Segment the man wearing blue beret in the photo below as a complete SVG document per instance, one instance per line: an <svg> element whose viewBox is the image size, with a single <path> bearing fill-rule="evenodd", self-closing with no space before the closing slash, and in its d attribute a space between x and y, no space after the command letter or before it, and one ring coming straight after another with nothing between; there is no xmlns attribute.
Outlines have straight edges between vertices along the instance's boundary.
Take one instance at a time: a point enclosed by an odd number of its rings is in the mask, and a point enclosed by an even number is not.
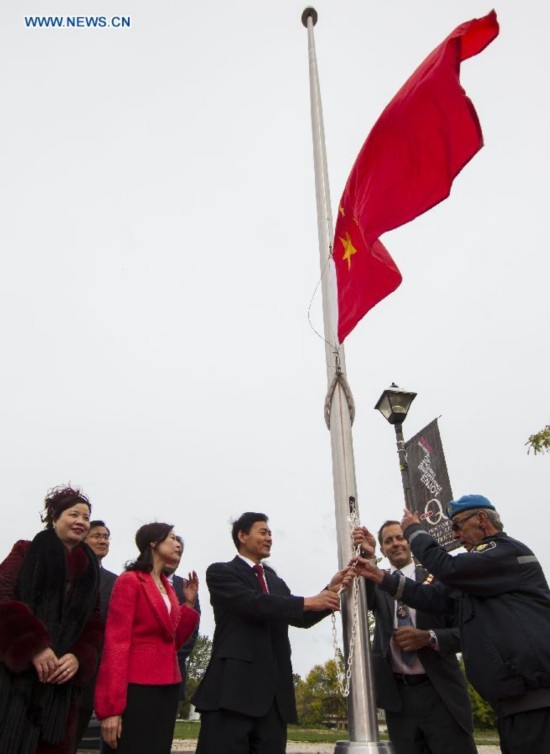
<svg viewBox="0 0 550 754"><path fill-rule="evenodd" d="M550 589L537 558L527 546L504 533L499 515L490 501L483 495L465 495L447 506L447 515L452 521L453 535L468 552L452 556L424 530L417 515L405 510L401 527L414 555L436 577L437 582L429 586L379 570L374 563L362 558L356 559L356 572L405 603L426 612L449 613L460 627L466 673L473 686L494 708L497 714L501 751L505 754L542 754L550 751Z"/></svg>

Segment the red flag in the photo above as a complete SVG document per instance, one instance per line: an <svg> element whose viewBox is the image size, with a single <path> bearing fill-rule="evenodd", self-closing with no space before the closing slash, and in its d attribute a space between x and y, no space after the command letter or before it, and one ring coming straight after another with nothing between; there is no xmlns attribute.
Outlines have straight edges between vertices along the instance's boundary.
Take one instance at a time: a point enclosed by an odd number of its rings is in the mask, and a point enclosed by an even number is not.
<svg viewBox="0 0 550 754"><path fill-rule="evenodd" d="M499 33L495 11L485 17L468 22L458 27L422 63L386 107L367 138L350 173L339 207L333 249L338 291L338 338L341 343L365 314L374 306L398 287L402 279L400 272L379 238L384 233L405 224L449 196L453 179L482 146L483 142L480 124L473 105L460 84L460 62L482 51Z"/></svg>

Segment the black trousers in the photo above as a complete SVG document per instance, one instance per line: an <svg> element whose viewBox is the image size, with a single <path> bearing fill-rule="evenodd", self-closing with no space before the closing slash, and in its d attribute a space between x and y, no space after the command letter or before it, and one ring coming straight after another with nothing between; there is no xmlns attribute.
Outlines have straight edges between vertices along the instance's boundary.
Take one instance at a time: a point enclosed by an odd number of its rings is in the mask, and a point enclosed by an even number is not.
<svg viewBox="0 0 550 754"><path fill-rule="evenodd" d="M388 734L397 754L477 754L477 749L472 735L463 729L452 715L430 682L426 682L411 686L398 682L402 708L400 712L386 712L386 720L388 728Z"/></svg>
<svg viewBox="0 0 550 754"><path fill-rule="evenodd" d="M77 752L81 741L85 734L89 724L91 718L93 713L93 709L86 709L81 706L80 705L78 715L76 741L75 753Z"/></svg>
<svg viewBox="0 0 550 754"><path fill-rule="evenodd" d="M550 708L543 708L514 714L498 719L497 724L502 754L548 754L550 750Z"/></svg>
<svg viewBox="0 0 550 754"><path fill-rule="evenodd" d="M275 703L264 717L257 718L222 709L201 713L201 725L196 754L285 754L286 748L286 725L282 719Z"/></svg>
<svg viewBox="0 0 550 754"><path fill-rule="evenodd" d="M102 751L110 753L123 754L170 754L173 738L177 709L179 684L163 685L147 685L129 684L128 689L126 709L122 716L122 735L118 742L118 749L113 749L104 742Z"/></svg>

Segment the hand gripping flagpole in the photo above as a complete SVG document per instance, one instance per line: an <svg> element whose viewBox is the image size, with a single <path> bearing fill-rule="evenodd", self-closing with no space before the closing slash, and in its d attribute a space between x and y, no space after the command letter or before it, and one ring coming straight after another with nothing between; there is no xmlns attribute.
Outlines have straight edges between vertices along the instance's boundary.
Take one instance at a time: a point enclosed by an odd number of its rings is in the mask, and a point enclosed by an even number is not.
<svg viewBox="0 0 550 754"><path fill-rule="evenodd" d="M336 322L334 276L327 273L333 230L321 101L314 41L313 28L317 21L317 12L312 8L305 8L301 19L308 32L309 65L312 127L319 245L322 282L324 329L326 346L327 380L333 392L330 407L330 426L339 568L345 567L354 555L348 523L352 509L357 515L357 499L350 412L345 379L345 358L343 346L339 346L336 336ZM370 658L365 585L361 579L358 596L358 608L355 629L355 643L350 671L350 692L348 699L349 741L337 741L334 754L349 752L356 754L392 753L393 746L379 741ZM350 634L354 624L354 600L344 594L342 602L342 616L346 664L349 656Z"/></svg>

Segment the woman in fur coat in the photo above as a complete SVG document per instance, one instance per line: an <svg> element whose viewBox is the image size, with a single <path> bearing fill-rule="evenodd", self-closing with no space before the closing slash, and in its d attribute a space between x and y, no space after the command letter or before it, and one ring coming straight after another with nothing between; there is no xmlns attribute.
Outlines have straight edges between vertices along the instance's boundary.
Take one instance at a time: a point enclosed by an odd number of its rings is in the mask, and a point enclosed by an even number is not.
<svg viewBox="0 0 550 754"><path fill-rule="evenodd" d="M91 506L88 500L78 489L63 487L52 490L46 498L42 520L47 527L31 541L19 540L0 567L0 753L5 754L73 754L75 743L78 702L81 687L94 673L103 636L103 626L99 612L98 593L99 575L97 559L83 541L89 529Z"/></svg>
<svg viewBox="0 0 550 754"><path fill-rule="evenodd" d="M141 527L135 535L139 556L115 582L109 605L103 651L95 690L95 711L102 724L102 735L105 742L104 750L121 754L170 754L176 716L181 675L176 652L193 633L198 625L199 615L194 608L197 595L198 581L195 571L189 574L189 582L184 589L185 602L182 606L163 572L166 567L177 565L181 556L182 545L169 523L151 523Z"/></svg>

